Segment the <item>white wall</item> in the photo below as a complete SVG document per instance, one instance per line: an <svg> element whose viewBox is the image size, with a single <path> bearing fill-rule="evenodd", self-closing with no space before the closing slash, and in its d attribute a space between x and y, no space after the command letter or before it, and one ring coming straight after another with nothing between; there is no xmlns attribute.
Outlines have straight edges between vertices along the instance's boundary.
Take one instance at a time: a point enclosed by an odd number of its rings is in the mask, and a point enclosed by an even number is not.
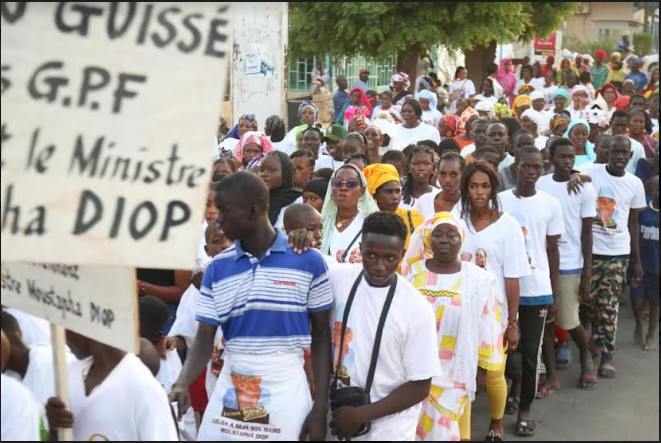
<svg viewBox="0 0 661 443"><path fill-rule="evenodd" d="M257 118L259 130L262 131L267 117L274 114L286 117L286 108L284 83L285 79L285 57L287 45L288 11L287 2L267 3L263 2L249 3L233 2L232 7L233 49L231 75L231 96L233 116L228 116L233 123L237 122L240 115L253 112Z"/></svg>

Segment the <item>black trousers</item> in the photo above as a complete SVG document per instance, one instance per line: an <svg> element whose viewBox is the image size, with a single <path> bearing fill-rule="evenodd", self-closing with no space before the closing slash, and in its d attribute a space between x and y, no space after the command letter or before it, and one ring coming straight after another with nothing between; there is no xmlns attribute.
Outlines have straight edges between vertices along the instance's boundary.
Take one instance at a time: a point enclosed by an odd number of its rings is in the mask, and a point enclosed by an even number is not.
<svg viewBox="0 0 661 443"><path fill-rule="evenodd" d="M518 349L521 354L522 366L520 403L519 408L527 411L534 400L537 390L539 367L541 355L541 348L548 305L541 305L539 306L519 306L519 313L520 344Z"/></svg>

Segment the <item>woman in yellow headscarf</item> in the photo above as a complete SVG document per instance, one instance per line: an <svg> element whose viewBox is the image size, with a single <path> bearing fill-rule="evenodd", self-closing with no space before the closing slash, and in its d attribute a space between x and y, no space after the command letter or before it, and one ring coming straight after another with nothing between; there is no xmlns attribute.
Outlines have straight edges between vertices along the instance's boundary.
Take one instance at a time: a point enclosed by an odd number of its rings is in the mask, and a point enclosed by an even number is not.
<svg viewBox="0 0 661 443"><path fill-rule="evenodd" d="M423 223L423 219L419 212L413 210L409 210L399 207L402 199L401 186L400 178L396 168L389 164L383 164L380 163L367 166L363 171L367 181L368 191L373 197L381 211L393 212L402 217L407 228L407 232L406 247L408 247L410 237L416 228Z"/></svg>
<svg viewBox="0 0 661 443"><path fill-rule="evenodd" d="M464 414L468 419L466 426L470 429L470 403L486 382L486 371L500 366L503 360L503 350L501 314L497 296L497 284L495 276L471 262L462 262L459 255L464 237L464 224L455 216L447 212L439 212L425 222L413 234L402 265L402 274L432 305L436 315L438 352L442 375L433 378L430 393L423 402L417 432L417 439L424 441L456 441L460 439L459 421Z"/></svg>
<svg viewBox="0 0 661 443"><path fill-rule="evenodd" d="M512 109L516 117L516 118L520 120L521 116L525 110L530 109L532 105L531 96L523 94L525 95L518 95L515 99L513 104Z"/></svg>

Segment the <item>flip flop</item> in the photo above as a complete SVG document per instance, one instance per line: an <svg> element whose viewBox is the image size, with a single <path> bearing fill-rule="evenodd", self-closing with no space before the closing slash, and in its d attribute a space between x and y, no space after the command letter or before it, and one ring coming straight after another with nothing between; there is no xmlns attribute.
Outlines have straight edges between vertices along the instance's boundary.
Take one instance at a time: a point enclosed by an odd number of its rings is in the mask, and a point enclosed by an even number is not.
<svg viewBox="0 0 661 443"><path fill-rule="evenodd" d="M520 420L516 422L515 434L519 436L533 436L535 432L536 424L535 420Z"/></svg>
<svg viewBox="0 0 661 443"><path fill-rule="evenodd" d="M586 390L595 390L597 383L597 375L593 372L591 373L581 373L578 385L579 389Z"/></svg>
<svg viewBox="0 0 661 443"><path fill-rule="evenodd" d="M611 364L607 363L602 363L599 368L598 373L599 377L608 379L612 379L616 377L617 373L617 371Z"/></svg>
<svg viewBox="0 0 661 443"><path fill-rule="evenodd" d="M485 438L484 441L503 441L502 435L496 433L492 430L491 429Z"/></svg>
<svg viewBox="0 0 661 443"><path fill-rule="evenodd" d="M508 397L506 403L505 414L509 415L513 415L518 411L518 407L520 399L517 397Z"/></svg>

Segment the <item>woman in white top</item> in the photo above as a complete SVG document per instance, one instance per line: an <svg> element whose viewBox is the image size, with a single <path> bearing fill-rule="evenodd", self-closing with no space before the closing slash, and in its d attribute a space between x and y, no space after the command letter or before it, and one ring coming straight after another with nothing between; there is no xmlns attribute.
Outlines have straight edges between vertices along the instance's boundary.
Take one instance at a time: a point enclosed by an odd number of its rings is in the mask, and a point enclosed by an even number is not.
<svg viewBox="0 0 661 443"><path fill-rule="evenodd" d="M519 95L521 93L520 89L524 86L527 85L534 90L536 90L538 86L538 82L534 78L534 70L532 65L524 65L521 69L521 78L517 81L517 85L515 89L515 95Z"/></svg>
<svg viewBox="0 0 661 443"><path fill-rule="evenodd" d="M497 103L497 99L495 95L493 79L486 77L483 81L482 85L482 89L481 93L473 97L473 99L482 102L493 104Z"/></svg>
<svg viewBox="0 0 661 443"><path fill-rule="evenodd" d="M461 207L460 198L460 187L462 174L466 165L465 159L459 154L455 152L446 152L441 158L438 167L438 179L441 186L440 190L431 192L423 195L415 202L414 209L420 213L425 221L438 212L450 212L455 215L459 216Z"/></svg>
<svg viewBox="0 0 661 443"><path fill-rule="evenodd" d="M440 134L437 128L426 124L421 121L422 115L422 108L419 102L413 99L408 99L402 107L401 112L404 123L398 126L398 134L399 150L403 149L410 144L415 144L420 141L425 140L431 140L438 144L440 141Z"/></svg>
<svg viewBox="0 0 661 443"><path fill-rule="evenodd" d="M417 199L426 194L433 192L436 188L431 185L436 163L434 159L435 152L429 147L422 145L417 145L412 149L407 158L409 169L402 191L403 198L400 206L406 209L413 209Z"/></svg>
<svg viewBox="0 0 661 443"><path fill-rule="evenodd" d="M456 68L454 80L450 88L450 97L451 103L450 112L455 112L456 108L456 103L458 99L463 98L468 99L477 93L472 81L468 77L468 70L462 66Z"/></svg>
<svg viewBox="0 0 661 443"><path fill-rule="evenodd" d="M365 217L370 214L379 210L377 204L369 193L367 182L362 172L355 166L351 164L344 164L332 176L330 184L332 191L327 193L322 210L323 234L321 253L325 255L330 255L341 263L362 263L362 258L359 248L362 236L362 225Z"/></svg>
<svg viewBox="0 0 661 443"><path fill-rule="evenodd" d="M229 151L234 151L238 144L242 136L248 132L254 131L258 131L258 126L256 118L254 114L244 114L239 117L238 122L226 136L218 145L219 156L223 153Z"/></svg>
<svg viewBox="0 0 661 443"><path fill-rule="evenodd" d="M416 94L416 99L419 101L423 111L421 119L423 123L438 128L442 114L437 109L437 95L428 90L424 89Z"/></svg>
<svg viewBox="0 0 661 443"><path fill-rule="evenodd" d="M499 210L498 193L499 184L496 172L490 165L482 161L477 161L467 166L461 181L462 217L467 226L466 237L462 246L462 260L470 261L494 274L497 278L499 299L502 314L504 347L507 353L513 352L518 345L519 339L518 327L519 279L531 273L528 261L523 232L518 222L510 215ZM493 442L498 435L502 440L504 436L502 420L507 399L507 386L504 375L504 363L500 368L487 371L486 388L489 398L491 421L489 435Z"/></svg>

